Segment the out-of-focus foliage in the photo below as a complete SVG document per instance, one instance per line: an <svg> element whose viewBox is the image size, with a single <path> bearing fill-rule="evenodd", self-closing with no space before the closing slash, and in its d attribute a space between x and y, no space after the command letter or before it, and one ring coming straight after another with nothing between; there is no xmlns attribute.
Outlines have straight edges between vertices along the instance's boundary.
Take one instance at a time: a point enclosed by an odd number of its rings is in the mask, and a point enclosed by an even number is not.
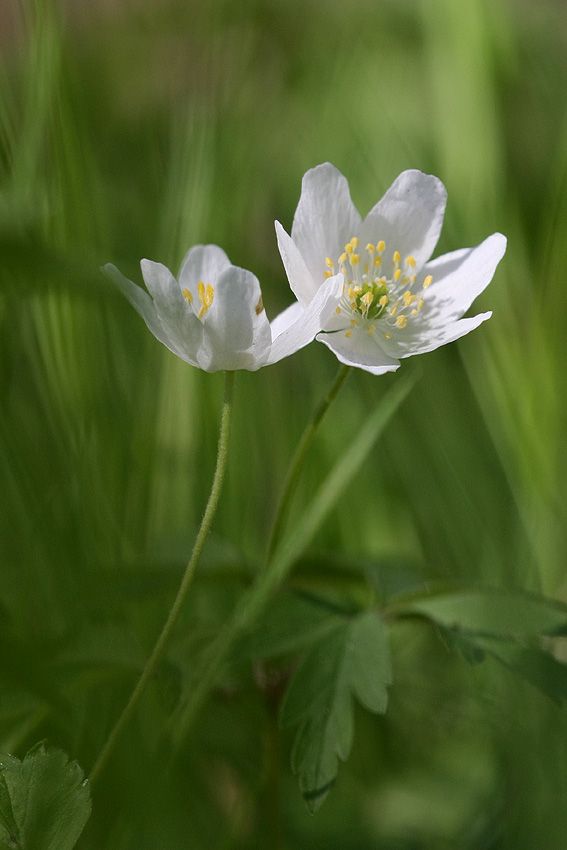
<svg viewBox="0 0 567 850"><path fill-rule="evenodd" d="M478 241L497 229L509 236L508 254L479 306L495 310L490 322L458 344L420 358L421 378L294 571L287 590L347 613L373 594L382 601L440 579L530 591L565 600L567 417L564 359L567 249L566 34L562 2L510 0L351 0L251 0L202 3L177 0L102 0L90 3L32 1L0 7L0 558L0 750L22 756L43 737L89 769L139 673L179 580L208 491L214 459L222 379L193 371L164 350L97 272L110 260L134 278L143 255L176 266L190 243L222 243L232 260L258 273L270 317L291 300L275 245L273 218L289 225L304 170L328 158L349 177L355 200L363 212L402 169L413 166L440 175L449 190L449 206L439 252ZM563 850L567 824L567 721L565 711L512 672L518 658L485 638L486 661L472 666L424 622L402 619L390 628L394 680L385 717L357 709L353 751L326 803L313 818L306 811L289 763L294 730L278 731L278 712L299 643L274 660L249 642L236 649L194 732L168 769L158 733L198 668L201 655L262 563L267 531L290 455L312 407L331 381L337 364L325 348L316 344L277 367L237 376L235 421L228 478L219 514L189 603L165 663L93 795L93 814L78 847L117 850L244 848L427 850ZM397 375L376 379L361 373L350 378L322 429L294 504L292 523ZM552 637L547 650L567 660L563 638Z"/></svg>

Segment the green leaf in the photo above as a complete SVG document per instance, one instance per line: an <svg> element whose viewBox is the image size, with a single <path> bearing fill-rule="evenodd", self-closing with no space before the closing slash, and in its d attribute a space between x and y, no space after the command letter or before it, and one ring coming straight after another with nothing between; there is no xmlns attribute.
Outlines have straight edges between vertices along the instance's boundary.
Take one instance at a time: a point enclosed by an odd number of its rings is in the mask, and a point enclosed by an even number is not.
<svg viewBox="0 0 567 850"><path fill-rule="evenodd" d="M64 752L39 745L28 753L22 761L8 755L0 756L0 850L73 850L90 815L91 809L90 793L82 770L76 762L70 762Z"/></svg>
<svg viewBox="0 0 567 850"><path fill-rule="evenodd" d="M298 774L301 791L310 810L315 811L322 803L333 784L337 774L339 758L345 762L350 752L353 736L353 696L370 711L385 714L388 697L387 689L391 681L390 651L386 629L380 617L375 612L367 612L335 627L315 644L299 665L287 691L281 713L281 726L299 725L292 752L292 769Z"/></svg>
<svg viewBox="0 0 567 850"><path fill-rule="evenodd" d="M483 637L476 637L469 640L470 645L479 651L492 657L504 666L523 678L544 693L555 702L560 704L567 700L567 665L558 661L548 652L538 646L521 646L513 642Z"/></svg>
<svg viewBox="0 0 567 850"><path fill-rule="evenodd" d="M399 616L417 616L424 617L447 629L453 629L468 633L523 639L540 635L567 634L567 606L555 601L521 592L509 592L498 589L465 589L455 592L441 592L398 601L388 609L389 613Z"/></svg>
<svg viewBox="0 0 567 850"><path fill-rule="evenodd" d="M277 549L269 571L278 578L284 577L292 564L296 561L309 544L323 522L340 498L343 492L367 458L376 441L415 383L415 377L407 377L394 385L367 418L337 461L320 487L308 504L301 518L287 534Z"/></svg>
<svg viewBox="0 0 567 850"><path fill-rule="evenodd" d="M327 606L316 601L294 592L287 592L277 596L269 606L252 631L242 638L235 649L234 655L245 658L270 658L297 652L310 645L331 629L342 622L341 618Z"/></svg>

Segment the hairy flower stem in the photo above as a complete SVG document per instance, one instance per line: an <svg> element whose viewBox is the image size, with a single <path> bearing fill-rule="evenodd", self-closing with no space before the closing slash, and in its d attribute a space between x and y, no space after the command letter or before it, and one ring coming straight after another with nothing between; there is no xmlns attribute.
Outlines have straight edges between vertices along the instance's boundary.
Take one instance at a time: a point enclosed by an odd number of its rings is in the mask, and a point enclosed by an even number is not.
<svg viewBox="0 0 567 850"><path fill-rule="evenodd" d="M127 725L136 707L165 652L169 640L178 620L194 577L199 559L217 509L227 463L234 380L234 372L226 372L223 407L221 417L215 472L209 497L195 541L194 546L169 613L140 677L126 705L110 733L94 765L89 777L91 784L97 780L103 771L112 752L124 729Z"/></svg>
<svg viewBox="0 0 567 850"><path fill-rule="evenodd" d="M293 563L286 552L280 553L276 548L276 543L286 511L298 480L307 452L321 422L351 370L349 366L341 366L331 388L316 409L300 440L298 447L291 463L277 511L270 539L270 556L264 569L260 572L231 617L221 630L206 654L206 662L203 666L190 694L174 714L170 726L170 735L178 747L186 736L215 683L234 641L254 623L269 599L285 578Z"/></svg>
<svg viewBox="0 0 567 850"><path fill-rule="evenodd" d="M309 448L326 413L351 371L351 366L341 365L332 386L317 407L312 418L303 432L288 470L271 529L268 545L266 562L269 564L273 557L275 549L280 538L283 525L287 516L290 503L295 491Z"/></svg>

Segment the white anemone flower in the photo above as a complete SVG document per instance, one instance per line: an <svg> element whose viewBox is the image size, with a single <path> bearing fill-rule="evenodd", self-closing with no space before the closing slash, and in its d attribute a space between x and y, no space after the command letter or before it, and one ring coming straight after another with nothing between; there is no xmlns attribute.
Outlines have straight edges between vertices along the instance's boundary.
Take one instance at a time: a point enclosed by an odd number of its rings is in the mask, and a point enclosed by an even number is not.
<svg viewBox="0 0 567 850"><path fill-rule="evenodd" d="M457 250L430 261L441 230L446 202L446 191L440 179L414 169L400 174L386 193L363 220L352 202L347 180L332 164L325 163L310 170L304 175L300 200L294 216L291 238L276 221L278 245L290 285L298 301L288 309L290 320L302 314L329 284L334 285L338 275L342 281L341 295L332 320L316 338L332 350L341 362L378 374L397 370L400 358L431 351L470 332L491 316L491 312L481 313L471 318L462 318L474 300L490 282L506 248L506 238L500 233L493 234L476 247Z"/></svg>
<svg viewBox="0 0 567 850"><path fill-rule="evenodd" d="M327 290L320 290L300 314L286 310L270 323L265 312L259 282L251 272L232 265L224 251L216 245L199 245L190 249L182 262L178 281L164 265L145 259L141 260L141 270L148 292L123 276L115 266L109 264L102 267L142 317L152 334L171 351L189 364L209 372L241 369L253 371L287 357L313 340L318 332L331 320L342 286L340 278Z"/></svg>

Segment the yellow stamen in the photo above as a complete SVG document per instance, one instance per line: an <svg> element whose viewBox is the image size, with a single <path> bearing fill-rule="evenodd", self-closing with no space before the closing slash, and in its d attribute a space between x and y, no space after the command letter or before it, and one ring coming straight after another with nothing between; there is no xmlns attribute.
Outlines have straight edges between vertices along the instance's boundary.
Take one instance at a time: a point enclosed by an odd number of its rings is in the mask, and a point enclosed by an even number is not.
<svg viewBox="0 0 567 850"><path fill-rule="evenodd" d="M396 304L391 307L389 312L392 317L395 317L398 311L398 308Z"/></svg>
<svg viewBox="0 0 567 850"><path fill-rule="evenodd" d="M356 237L352 237L350 241L350 243L352 246L354 250L356 250L358 246L359 242L359 239Z"/></svg>
<svg viewBox="0 0 567 850"><path fill-rule="evenodd" d="M345 252L348 254L350 254L354 251L354 247L353 246L350 242L345 245Z"/></svg>
<svg viewBox="0 0 567 850"><path fill-rule="evenodd" d="M408 320L407 317L402 315L397 318L395 323L398 328L405 328L407 324Z"/></svg>
<svg viewBox="0 0 567 850"><path fill-rule="evenodd" d="M325 278L327 279L333 277L333 271L327 270L325 270L324 275Z"/></svg>
<svg viewBox="0 0 567 850"><path fill-rule="evenodd" d="M377 244L376 246L376 250L380 253L381 253L385 250L386 244L384 240L380 240Z"/></svg>
<svg viewBox="0 0 567 850"><path fill-rule="evenodd" d="M380 257L375 257L374 260L374 266L378 268L380 268L382 264L382 258Z"/></svg>
<svg viewBox="0 0 567 850"><path fill-rule="evenodd" d="M262 295L260 295L259 299L256 305L255 310L256 315L259 315L263 312L264 308Z"/></svg>
<svg viewBox="0 0 567 850"><path fill-rule="evenodd" d="M375 247L372 243L368 243L366 246L366 251L372 254L373 252L374 254Z"/></svg>
<svg viewBox="0 0 567 850"><path fill-rule="evenodd" d="M337 306L335 310L335 312L338 316L341 312L341 307L339 306Z"/></svg>
<svg viewBox="0 0 567 850"><path fill-rule="evenodd" d="M345 337L349 338L352 337L352 330L349 330L345 331Z"/></svg>
<svg viewBox="0 0 567 850"><path fill-rule="evenodd" d="M184 288L182 291L182 294L184 298L188 303L192 303L193 299L193 298L192 294L188 288Z"/></svg>
<svg viewBox="0 0 567 850"><path fill-rule="evenodd" d="M370 335L374 334L376 330L376 326L373 324L369 324L367 328L367 333Z"/></svg>
<svg viewBox="0 0 567 850"><path fill-rule="evenodd" d="M431 275L427 275L424 279L423 284L423 288L426 289L431 285L433 281L433 277Z"/></svg>
<svg viewBox="0 0 567 850"><path fill-rule="evenodd" d="M350 264L353 266L358 265L360 261L360 256L357 254L354 253L350 254Z"/></svg>
<svg viewBox="0 0 567 850"><path fill-rule="evenodd" d="M332 269L334 266L333 260L331 258L327 257L325 259L325 263L328 267Z"/></svg>
<svg viewBox="0 0 567 850"><path fill-rule="evenodd" d="M383 295L379 300L379 304L382 308L386 307L389 302L389 299L387 295Z"/></svg>
<svg viewBox="0 0 567 850"><path fill-rule="evenodd" d="M411 268L415 268L416 266L416 261L413 255L408 255L405 260L406 267L407 266Z"/></svg>
<svg viewBox="0 0 567 850"><path fill-rule="evenodd" d="M210 284L206 284L202 281L198 281L198 295L201 306L198 315L200 319L204 317L212 305L214 298L214 287Z"/></svg>
<svg viewBox="0 0 567 850"><path fill-rule="evenodd" d="M400 280L401 274L401 270L398 268L397 268L394 273L393 278L396 282Z"/></svg>
<svg viewBox="0 0 567 850"><path fill-rule="evenodd" d="M339 261L340 264L344 264L346 262L347 258L347 254L348 253L344 252L340 255L338 262Z"/></svg>
<svg viewBox="0 0 567 850"><path fill-rule="evenodd" d="M411 292L407 291L406 291L403 296L403 301L405 306L408 306L412 304L415 299L415 297Z"/></svg>
<svg viewBox="0 0 567 850"><path fill-rule="evenodd" d="M395 250L393 254L393 263L398 266L401 260L401 255L399 251Z"/></svg>

